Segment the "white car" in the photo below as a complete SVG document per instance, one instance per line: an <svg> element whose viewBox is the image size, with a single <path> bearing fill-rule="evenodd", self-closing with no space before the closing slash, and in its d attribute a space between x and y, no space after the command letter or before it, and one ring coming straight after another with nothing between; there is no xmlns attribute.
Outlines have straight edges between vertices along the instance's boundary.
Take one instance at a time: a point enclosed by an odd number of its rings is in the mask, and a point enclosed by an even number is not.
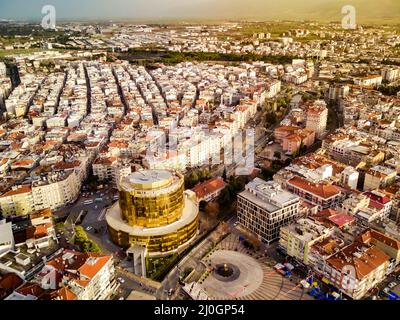
<svg viewBox="0 0 400 320"><path fill-rule="evenodd" d="M93 227L89 226L85 229L88 231L90 231L92 228Z"/></svg>
<svg viewBox="0 0 400 320"><path fill-rule="evenodd" d="M306 289L310 287L310 285L307 281L303 279L303 280L300 281L300 284L304 287L302 288L306 288Z"/></svg>
<svg viewBox="0 0 400 320"><path fill-rule="evenodd" d="M390 288L389 287L385 287L383 290L384 294L385 292L386 294L390 292Z"/></svg>
<svg viewBox="0 0 400 320"><path fill-rule="evenodd" d="M236 227L239 225L239 222L235 222L233 226Z"/></svg>
<svg viewBox="0 0 400 320"><path fill-rule="evenodd" d="M391 289L397 286L397 283L393 281L394 282L389 283L388 286L390 289Z"/></svg>

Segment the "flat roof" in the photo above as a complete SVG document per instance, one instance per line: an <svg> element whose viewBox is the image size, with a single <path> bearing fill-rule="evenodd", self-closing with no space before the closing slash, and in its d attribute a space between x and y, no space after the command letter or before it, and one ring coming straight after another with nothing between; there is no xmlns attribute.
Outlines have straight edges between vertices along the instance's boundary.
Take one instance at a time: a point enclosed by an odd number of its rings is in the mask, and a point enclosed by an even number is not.
<svg viewBox="0 0 400 320"><path fill-rule="evenodd" d="M137 189L138 190L143 190L156 189L164 187L173 183L173 182L178 180L178 176L173 174L173 172L165 170L141 170L131 174L124 178L121 182L121 186L124 190L129 191Z"/></svg>

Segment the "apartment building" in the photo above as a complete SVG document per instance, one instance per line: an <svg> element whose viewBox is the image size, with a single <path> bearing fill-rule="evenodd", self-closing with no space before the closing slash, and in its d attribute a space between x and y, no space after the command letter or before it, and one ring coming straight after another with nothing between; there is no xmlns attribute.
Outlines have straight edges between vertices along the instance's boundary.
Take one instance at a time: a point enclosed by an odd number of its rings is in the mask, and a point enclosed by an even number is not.
<svg viewBox="0 0 400 320"><path fill-rule="evenodd" d="M73 201L78 197L81 185L81 181L78 177L75 171L69 171L65 172L54 172L35 180L31 184L15 186L9 191L0 196L0 207L4 216L9 216L26 215L36 210L40 210L48 208L54 209L64 205Z"/></svg>
<svg viewBox="0 0 400 320"><path fill-rule="evenodd" d="M287 190L299 196L307 202L318 206L320 210L328 208L334 208L344 200L344 195L342 191L339 187L329 183L317 183L311 182L303 178L295 176L287 181Z"/></svg>
<svg viewBox="0 0 400 320"><path fill-rule="evenodd" d="M389 265L390 257L384 252L375 246L370 246L361 242L354 242L341 250L327 259L323 274L333 285L346 294L354 299L360 299L372 288L385 279Z"/></svg>
<svg viewBox="0 0 400 320"><path fill-rule="evenodd" d="M279 246L283 248L289 256L293 257L307 265L308 263L310 249L313 244L330 236L333 231L333 227L328 227L324 224L310 217L299 219L294 223L284 226L280 229L280 233Z"/></svg>
<svg viewBox="0 0 400 320"><path fill-rule="evenodd" d="M363 189L365 191L373 190L388 186L395 181L397 175L397 171L391 168L386 167L378 165L371 168L366 172L365 177Z"/></svg>
<svg viewBox="0 0 400 320"><path fill-rule="evenodd" d="M370 75L368 76L355 78L354 80L354 84L360 86L368 86L377 87L382 84L382 79L383 79L381 75Z"/></svg>
<svg viewBox="0 0 400 320"><path fill-rule="evenodd" d="M11 190L7 192L0 196L0 205L3 216L7 217L10 216L22 215L26 215L32 212L35 208L33 198L31 185L19 185L17 186L13 186Z"/></svg>
<svg viewBox="0 0 400 320"><path fill-rule="evenodd" d="M325 132L326 130L327 121L328 115L328 110L324 101L319 100L314 102L313 106L310 106L307 111L306 122L306 128L313 130L314 130L317 138L321 138Z"/></svg>
<svg viewBox="0 0 400 320"><path fill-rule="evenodd" d="M79 196L81 185L82 182L74 171L67 172L57 172L49 175L40 180L34 181L32 184L32 196L35 210L39 210L48 208L55 209L72 202Z"/></svg>
<svg viewBox="0 0 400 320"><path fill-rule="evenodd" d="M63 251L47 262L40 272L35 277L33 282L39 284L42 289L46 291L44 298L50 296L54 300L106 300L113 293L115 286L115 270L112 256L102 255L91 253L83 253L71 250L64 249Z"/></svg>

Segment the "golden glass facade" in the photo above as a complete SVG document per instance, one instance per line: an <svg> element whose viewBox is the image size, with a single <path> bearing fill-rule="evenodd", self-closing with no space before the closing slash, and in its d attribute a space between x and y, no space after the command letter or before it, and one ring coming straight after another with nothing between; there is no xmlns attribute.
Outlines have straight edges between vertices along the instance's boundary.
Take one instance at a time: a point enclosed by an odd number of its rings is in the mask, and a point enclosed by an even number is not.
<svg viewBox="0 0 400 320"><path fill-rule="evenodd" d="M184 204L183 194L184 190L183 181L178 184L176 190L175 188L169 192L160 194L147 195L136 191L127 191L121 190L119 193L119 199L122 217L128 224L133 226L135 225L149 228L162 226L172 223L180 218Z"/></svg>
<svg viewBox="0 0 400 320"><path fill-rule="evenodd" d="M151 256L162 255L175 250L187 243L196 236L198 228L198 209L197 202L184 191L184 177L180 174L164 170L144 170L127 177L120 182L119 202L110 209L106 216L110 238L114 243L126 249L135 244L144 245Z"/></svg>
<svg viewBox="0 0 400 320"><path fill-rule="evenodd" d="M149 253L158 252L162 253L175 250L186 243L190 240L196 235L198 227L198 217L188 225L184 226L172 233L167 234L163 235L151 236L147 236L131 235L123 231L119 230L115 230L110 226L108 226L108 230L111 240L115 243L122 247L127 249L133 244L140 244L146 246Z"/></svg>

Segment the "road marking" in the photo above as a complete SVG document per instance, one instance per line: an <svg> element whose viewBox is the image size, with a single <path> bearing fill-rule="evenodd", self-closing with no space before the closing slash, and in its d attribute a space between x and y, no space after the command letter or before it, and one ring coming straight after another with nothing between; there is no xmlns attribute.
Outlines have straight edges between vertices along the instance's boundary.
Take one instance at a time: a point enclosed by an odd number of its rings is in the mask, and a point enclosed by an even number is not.
<svg viewBox="0 0 400 320"><path fill-rule="evenodd" d="M107 210L108 209L104 208L103 209L100 214L98 218L96 219L99 221L100 221L104 220L105 214Z"/></svg>

